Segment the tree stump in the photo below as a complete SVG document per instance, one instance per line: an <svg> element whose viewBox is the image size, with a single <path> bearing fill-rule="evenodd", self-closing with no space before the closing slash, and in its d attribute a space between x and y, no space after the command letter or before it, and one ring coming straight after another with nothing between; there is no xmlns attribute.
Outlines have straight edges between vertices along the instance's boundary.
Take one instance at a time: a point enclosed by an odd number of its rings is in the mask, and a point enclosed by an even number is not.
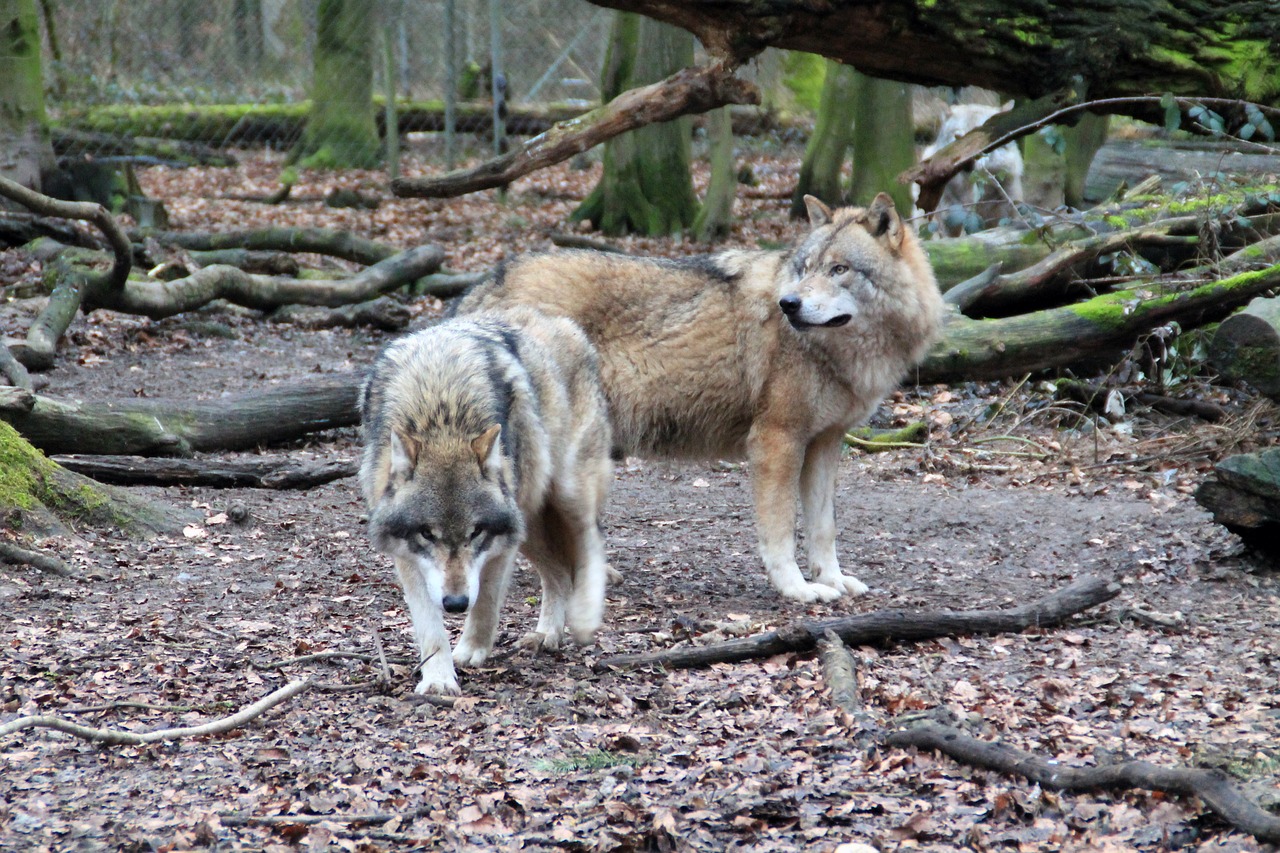
<svg viewBox="0 0 1280 853"><path fill-rule="evenodd" d="M1254 299L1242 310L1222 321L1210 344L1209 353L1210 364L1223 375L1231 379L1243 380L1270 398L1280 400L1280 297L1259 297Z"/></svg>
<svg viewBox="0 0 1280 853"><path fill-rule="evenodd" d="M1215 476L1202 483L1195 495L1197 502L1213 513L1215 520L1240 536L1248 545L1271 556L1280 555L1280 448L1272 448L1261 452L1236 455L1223 460L1215 466Z"/></svg>

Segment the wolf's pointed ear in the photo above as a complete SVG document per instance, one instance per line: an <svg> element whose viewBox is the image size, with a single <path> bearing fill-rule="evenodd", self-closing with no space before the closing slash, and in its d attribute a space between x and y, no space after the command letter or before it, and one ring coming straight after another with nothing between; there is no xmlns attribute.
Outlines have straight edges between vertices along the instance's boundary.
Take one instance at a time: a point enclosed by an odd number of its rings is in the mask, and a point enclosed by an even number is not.
<svg viewBox="0 0 1280 853"><path fill-rule="evenodd" d="M392 478L409 478L412 474L421 445L411 437L397 430L393 430L390 443L391 457L390 462L391 474Z"/></svg>
<svg viewBox="0 0 1280 853"><path fill-rule="evenodd" d="M893 200L887 193L881 192L875 198L867 209L866 227L873 237L884 241L894 250L898 249L903 242L905 226L897 211Z"/></svg>
<svg viewBox="0 0 1280 853"><path fill-rule="evenodd" d="M827 224L831 222L833 218L833 213L830 207L814 196L806 194L803 199L808 215L811 226L816 228Z"/></svg>
<svg viewBox="0 0 1280 853"><path fill-rule="evenodd" d="M500 445L499 438L501 431L501 424L494 424L471 441L471 447L478 463L482 470L489 472L498 471Z"/></svg>

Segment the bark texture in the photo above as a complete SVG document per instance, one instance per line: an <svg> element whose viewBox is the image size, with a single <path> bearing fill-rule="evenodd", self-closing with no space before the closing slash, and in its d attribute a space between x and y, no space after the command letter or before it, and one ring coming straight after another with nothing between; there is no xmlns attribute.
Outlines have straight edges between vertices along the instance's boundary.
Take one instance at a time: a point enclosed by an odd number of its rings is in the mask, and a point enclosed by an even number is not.
<svg viewBox="0 0 1280 853"><path fill-rule="evenodd" d="M604 152L604 169L599 185L573 214L574 221L589 221L607 235L635 233L651 236L663 236L678 233L692 224L698 209L691 178L690 123L683 118L669 123L647 125L607 141ZM607 98L615 98L628 90L650 84L693 64L693 42L687 33L647 18L622 14L617 16L611 38L602 88Z"/></svg>
<svg viewBox="0 0 1280 853"><path fill-rule="evenodd" d="M1146 0L1083 0L1062 5L1036 0L886 0L874 4L860 0L776 0L727 3L722 0L592 0L597 5L645 14L693 31L713 54L746 58L769 46L812 52L856 66L865 74L923 84L978 85L1015 95L1036 97L1065 88L1078 76L1092 99L1170 91L1176 94L1245 99L1270 106L1280 104L1280 6L1242 0L1200 0L1194 4ZM1159 112L1157 105L1117 104L1110 111L1151 116Z"/></svg>

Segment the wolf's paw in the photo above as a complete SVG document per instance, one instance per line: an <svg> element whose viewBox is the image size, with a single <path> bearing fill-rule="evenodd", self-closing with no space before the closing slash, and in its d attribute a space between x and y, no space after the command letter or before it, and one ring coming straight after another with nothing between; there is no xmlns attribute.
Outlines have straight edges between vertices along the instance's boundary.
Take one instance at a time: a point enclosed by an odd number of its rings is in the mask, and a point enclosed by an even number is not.
<svg viewBox="0 0 1280 853"><path fill-rule="evenodd" d="M570 624L569 629L569 633L573 638L575 643L581 646L587 646L594 645L596 640L596 635L600 626L598 621L593 625L576 625Z"/></svg>
<svg viewBox="0 0 1280 853"><path fill-rule="evenodd" d="M611 585L615 585L620 583L625 579L621 572L609 565L606 570L607 574L607 583Z"/></svg>
<svg viewBox="0 0 1280 853"><path fill-rule="evenodd" d="M451 664L446 667L432 666L428 664L423 669L421 678L415 689L416 694L434 694L457 695L462 692Z"/></svg>
<svg viewBox="0 0 1280 853"><path fill-rule="evenodd" d="M842 592L834 587L821 583L802 581L796 584L789 584L785 587L779 587L778 591L785 597L804 603L835 601L841 597Z"/></svg>
<svg viewBox="0 0 1280 853"><path fill-rule="evenodd" d="M538 631L533 631L528 633L517 642L517 647L535 652L556 651L563 646L563 632L559 631L542 632Z"/></svg>
<svg viewBox="0 0 1280 853"><path fill-rule="evenodd" d="M459 641L453 651L452 656L454 664L461 666L476 666L485 661L491 652L491 647L473 642L464 635Z"/></svg>
<svg viewBox="0 0 1280 853"><path fill-rule="evenodd" d="M815 580L819 584L837 589L842 595L859 596L868 592L868 586L853 576L837 573L819 575Z"/></svg>

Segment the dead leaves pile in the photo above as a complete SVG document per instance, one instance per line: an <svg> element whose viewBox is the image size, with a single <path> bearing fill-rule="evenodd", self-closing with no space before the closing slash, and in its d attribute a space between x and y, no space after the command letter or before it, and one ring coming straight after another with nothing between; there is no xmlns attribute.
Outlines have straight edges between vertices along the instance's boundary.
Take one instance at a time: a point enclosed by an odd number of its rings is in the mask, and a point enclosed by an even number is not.
<svg viewBox="0 0 1280 853"><path fill-rule="evenodd" d="M752 542L750 501L740 466L621 465L607 520L610 558L626 580L611 591L601 647L533 658L510 648L537 617L536 582L522 571L506 603L497 656L463 675L465 696L448 706L413 701L409 620L389 565L367 547L355 484L343 480L303 494L173 489L164 496L204 512L183 536L137 544L86 531L68 557L86 577L82 581L0 572L0 704L4 717L48 712L134 732L204 722L303 675L336 689L307 691L243 728L219 736L143 747L95 747L56 733L27 731L0 742L0 849L257 850L499 849L504 850L942 850L1258 850L1256 843L1203 816L1196 803L1149 793L1066 796L927 754L885 749L830 702L816 658L794 655L695 672L593 673L594 660L880 607L995 607L1027 600L1086 570L1124 579L1118 602L1062 631L855 650L863 705L878 726L941 705L973 732L1071 763L1121 756L1224 767L1274 798L1280 765L1280 665L1274 642L1280 619L1273 578L1250 574L1237 546L1188 497L1212 456L1169 451L1230 446L1235 436L1218 428L1135 414L1126 430L1097 420L1087 429L1034 388L995 384L905 391L881 409L879 426L930 425L926 447L847 460L838 493L842 560L875 588L869 599L808 607L780 601L768 588ZM147 192L165 199L177 228L214 229L259 224L339 226L398 246L440 242L455 270L482 270L507 254L545 247L599 172L558 167L515 183L504 202L491 193L448 202L385 201L377 210L332 210L318 201L337 184L368 190L379 176L304 174L290 203L270 208L230 196L271 192L279 164L251 156L237 170L142 170ZM241 334L222 338L176 320L153 323L101 313L78 325L50 393L174 393L190 385L193 396L367 363L383 338L363 331L265 331L239 315L218 318ZM786 243L785 203L769 197L794 179L796 156L758 159L761 188L741 198L733 245ZM349 430L286 448L318 459L353 458L353 434ZM687 254L707 247L624 239L633 251ZM268 666L298 656L338 649L367 655ZM373 635L384 645L393 683L383 693ZM1272 414L1254 415L1252 436L1274 433Z"/></svg>

